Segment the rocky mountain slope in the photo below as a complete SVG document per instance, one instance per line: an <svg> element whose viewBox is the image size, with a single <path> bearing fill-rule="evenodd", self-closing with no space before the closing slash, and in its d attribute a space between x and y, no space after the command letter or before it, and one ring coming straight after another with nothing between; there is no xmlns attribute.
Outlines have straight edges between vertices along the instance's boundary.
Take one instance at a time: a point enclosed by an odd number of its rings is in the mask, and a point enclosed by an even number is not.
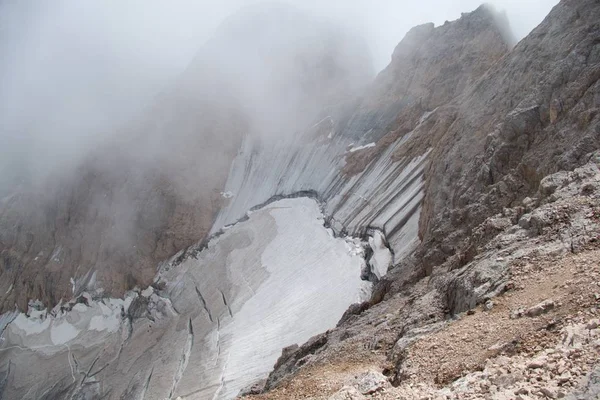
<svg viewBox="0 0 600 400"><path fill-rule="evenodd" d="M246 386L264 378L250 392L270 391L263 398L407 398L422 396L460 398L546 396L597 390L593 384L581 389L573 373L568 380L558 368L570 365L581 377L593 371L597 332L593 268L565 287L559 285L571 263L589 264L597 261L599 172L600 124L600 3L594 0L563 0L536 30L513 48L500 17L484 6L438 28L430 24L413 28L396 48L391 63L370 85L362 51L324 26L282 8L246 10L226 24L173 89L164 94L146 122L111 147L117 155L93 154L73 183L54 186L41 206L21 191L3 199L0 231L3 313L0 319L0 391L6 398L231 398ZM452 339L461 334L467 343L485 324L495 324L499 330L461 347ZM552 366L523 367L543 356L552 359ZM239 42L230 53L221 51L232 39ZM461 314L481 304L486 313ZM581 292L581 301L569 299L570 289ZM559 344L560 332L572 338ZM16 300L24 312L11 311ZM272 38L279 26L284 35Z"/></svg>

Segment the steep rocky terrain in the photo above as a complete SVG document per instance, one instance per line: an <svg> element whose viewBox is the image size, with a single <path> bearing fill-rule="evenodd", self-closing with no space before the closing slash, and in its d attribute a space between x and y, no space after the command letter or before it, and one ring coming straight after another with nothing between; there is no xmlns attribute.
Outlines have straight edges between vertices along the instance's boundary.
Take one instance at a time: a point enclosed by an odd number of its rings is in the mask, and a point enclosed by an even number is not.
<svg viewBox="0 0 600 400"><path fill-rule="evenodd" d="M0 319L0 391L9 398L232 398L244 387L263 398L542 398L597 394L598 326L597 322L600 164L600 3L595 0L563 0L529 36L513 47L503 19L485 6L441 26L423 25L412 29L395 50L390 65L369 85L363 50L318 21L307 20L286 8L248 9L229 20L175 86L163 94L147 120L104 150L91 155L73 180L53 185L41 203L22 190L3 199L0 231L3 313ZM25 313L11 310L16 301Z"/></svg>
<svg viewBox="0 0 600 400"><path fill-rule="evenodd" d="M454 99L434 110L414 126L404 127L402 121L378 142L378 146L392 142L410 130L410 138L391 155L397 159L427 153L423 207L419 224L419 236L422 240L412 257L401 260L377 286L370 303L351 307L336 329L322 336L315 347L311 342L295 351L285 352L267 382L267 389L276 386L281 378L316 359L339 362L340 366L357 363L366 366L372 350L377 349L398 365L382 367L396 384L403 382L403 375L393 371L402 365L404 355L398 353L399 344L407 345L421 335L439 329L438 322L469 309L506 290L511 270L505 263L506 254L526 252L527 244L516 238L500 240L497 235L516 222L531 230L529 212L536 208L545 197L550 202L557 201L554 191L572 179L565 173L542 179L553 172L572 169L595 157L592 152L600 146L600 128L598 114L600 61L599 57L600 31L598 20L600 5L594 1L562 1L542 24ZM548 225L553 225L558 254L581 251L587 242L597 243L594 200L584 215L592 220L574 222L568 215L564 224L556 225L556 218L536 216L545 222L533 228L535 238ZM589 172L574 175L581 185L574 188L567 202L569 209L578 204L577 194L598 190L579 182L586 176L598 182L598 168L591 166ZM468 363L466 355L453 354L447 347L441 347L435 362L441 357L457 357L459 363ZM515 244L497 255L485 251L490 242L502 250L510 243ZM532 251L544 253L549 250L533 238ZM420 396L416 393L398 392L389 398ZM576 315L590 305L586 303L568 311ZM303 377L316 385L313 371ZM415 372L419 377L429 366L420 366ZM500 219L486 219L498 212L503 212ZM597 261L596 252L587 256L592 263ZM586 318L595 318L594 306ZM301 379L302 388L314 388ZM448 384L447 378L443 378L435 384ZM357 356L359 347L369 350ZM377 151L371 150L369 157L377 157ZM498 324L498 329L507 328L509 324ZM589 373L593 358L584 370ZM353 372L336 376L348 378ZM591 342L590 352L598 351ZM485 352L479 362L491 355ZM362 163L369 166L371 158ZM465 351L474 350L470 344ZM422 396L434 395L425 391ZM395 321L390 327L389 317Z"/></svg>

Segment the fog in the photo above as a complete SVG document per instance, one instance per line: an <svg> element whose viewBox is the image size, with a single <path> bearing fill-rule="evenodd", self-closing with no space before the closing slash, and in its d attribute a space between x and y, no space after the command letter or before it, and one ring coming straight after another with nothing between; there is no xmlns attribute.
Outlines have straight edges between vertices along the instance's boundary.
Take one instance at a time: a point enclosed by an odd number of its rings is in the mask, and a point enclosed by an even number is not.
<svg viewBox="0 0 600 400"><path fill-rule="evenodd" d="M5 303L26 308L27 297L38 296L46 303L54 304L71 289L70 277L90 279L93 270L106 294L120 297L125 289L148 286L155 276L156 264L204 237L210 231L216 214L225 202L222 194L232 162L241 148L242 140L253 141L251 153L276 137L291 142L317 121L342 121L373 76L388 64L395 46L412 26L431 21L440 25L480 6L479 0L426 0L416 3L393 0L282 0L290 4L255 6L260 1L57 0L42 2L31 0L0 0L0 243L0 252L16 255L12 258L0 257L0 274L4 282L16 282L11 299L5 296ZM555 1L496 0L494 6L505 10L517 37L522 37L543 19ZM61 251L59 270L53 258L37 264L38 254L50 255Z"/></svg>
<svg viewBox="0 0 600 400"><path fill-rule="evenodd" d="M259 1L249 0L181 0L174 2L151 0L114 0L96 1L60 0L49 2L18 0L0 0L0 140L2 144L0 153L0 185L4 187L19 180L35 171L51 171L66 165L75 165L79 157L127 122L135 119L157 95L182 73L200 49L226 17L242 7ZM395 46L413 25L431 21L437 24L460 17L460 13L473 10L480 4L480 0L423 0L419 2L391 0L286 0L299 8L330 19L363 37L370 49L375 70L385 67ZM490 2L500 10L505 10L517 37L521 38L539 23L557 0L496 0ZM28 167L23 171L19 165Z"/></svg>

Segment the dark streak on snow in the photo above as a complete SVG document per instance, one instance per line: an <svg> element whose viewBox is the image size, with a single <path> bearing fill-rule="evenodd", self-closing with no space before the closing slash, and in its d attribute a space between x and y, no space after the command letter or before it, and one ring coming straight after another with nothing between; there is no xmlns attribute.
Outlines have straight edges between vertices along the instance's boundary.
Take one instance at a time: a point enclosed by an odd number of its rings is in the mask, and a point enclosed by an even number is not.
<svg viewBox="0 0 600 400"><path fill-rule="evenodd" d="M209 309L205 300L197 286L196 285L195 289L198 297L204 309L208 315L210 321L214 323L212 315Z"/></svg>
<svg viewBox="0 0 600 400"><path fill-rule="evenodd" d="M219 290L221 294L224 305L227 307L230 317L234 317L233 316L232 310L226 299L224 292L221 290Z"/></svg>

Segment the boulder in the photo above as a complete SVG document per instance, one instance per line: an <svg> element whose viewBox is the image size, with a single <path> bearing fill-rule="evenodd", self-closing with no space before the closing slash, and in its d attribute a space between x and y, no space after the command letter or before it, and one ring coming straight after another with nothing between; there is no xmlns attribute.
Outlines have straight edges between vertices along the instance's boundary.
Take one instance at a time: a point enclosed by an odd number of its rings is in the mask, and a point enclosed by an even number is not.
<svg viewBox="0 0 600 400"><path fill-rule="evenodd" d="M362 394L355 388L351 386L345 386L337 392L331 396L330 396L328 400L360 400L367 398Z"/></svg>
<svg viewBox="0 0 600 400"><path fill-rule="evenodd" d="M379 372L371 370L369 370L356 378L353 386L358 389L359 392L365 395L375 393L380 391L390 385L388 381L386 376Z"/></svg>

